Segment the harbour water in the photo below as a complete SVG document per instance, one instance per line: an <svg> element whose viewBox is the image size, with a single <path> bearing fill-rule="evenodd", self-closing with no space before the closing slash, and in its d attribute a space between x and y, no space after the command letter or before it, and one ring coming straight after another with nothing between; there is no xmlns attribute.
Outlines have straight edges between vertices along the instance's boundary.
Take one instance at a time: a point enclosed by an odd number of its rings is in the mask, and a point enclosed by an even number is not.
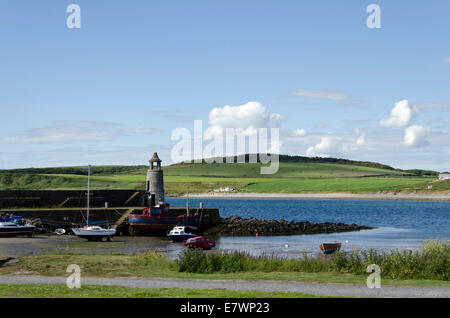
<svg viewBox="0 0 450 318"><path fill-rule="evenodd" d="M266 219L284 219L288 221L333 222L353 223L377 227L376 229L353 232L328 234L260 237L222 237L219 241L219 248L227 250L245 250L255 255L263 254L293 257L302 253L320 253L319 245L324 242L341 241L343 250L367 249L371 248L379 250L404 249L416 249L426 240L433 239L448 240L450 236L450 202L416 201L347 200L291 199L234 199L198 198L189 200L189 205L196 206L202 201L206 207L213 206L219 208L222 217L237 215L244 217L254 217ZM178 198L170 198L169 203L176 206L186 205L186 199Z"/></svg>
<svg viewBox="0 0 450 318"><path fill-rule="evenodd" d="M377 229L342 233L308 235L227 237L213 238L217 240L217 248L230 251L235 250L245 251L255 255L265 254L286 257L298 257L304 253L313 254L320 253L319 246L322 242L342 241L342 249L347 251L373 248L379 250L404 249L416 249L425 241L431 239L450 240L450 202L414 201L323 200L315 199L238 199L198 198L189 200L189 205L198 207L201 201L205 207L219 208L222 217L237 215L244 217L255 217L265 219L284 219L288 221L335 222L373 226ZM64 253L91 253L95 254L112 253L141 253L151 249L163 252L173 259L184 249L182 243L170 243L166 237L115 237L112 242L87 242L74 236L58 236L38 236L31 238L1 238L0 243L0 255L19 256L53 252ZM186 206L186 198L168 198L167 201L173 206Z"/></svg>

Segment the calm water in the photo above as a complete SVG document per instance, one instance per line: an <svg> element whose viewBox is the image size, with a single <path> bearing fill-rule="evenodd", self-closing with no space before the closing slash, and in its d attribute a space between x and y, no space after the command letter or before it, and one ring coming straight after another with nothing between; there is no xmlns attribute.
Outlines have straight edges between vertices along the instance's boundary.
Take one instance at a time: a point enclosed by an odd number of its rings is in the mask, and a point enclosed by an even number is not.
<svg viewBox="0 0 450 318"><path fill-rule="evenodd" d="M378 229L355 232L329 234L258 237L222 237L217 240L217 247L224 250L236 250L247 251L254 255L262 254L289 257L298 257L305 253L315 254L320 252L319 245L324 242L342 241L342 250L363 249L373 248L379 250L402 249L415 249L425 240L436 238L449 241L450 233L450 202L384 201L348 200L284 199L212 199L190 199L190 206L198 206L201 201L207 207L219 207L221 216L238 215L242 217L255 217L267 219L284 219L289 221L332 222L354 223L362 225L376 226ZM148 250L158 250L166 253L170 258L175 259L184 248L181 243L170 243L167 237L114 237L113 242L94 243L72 236L39 236L31 238L3 238L0 242L0 255L16 256L31 255L48 252L103 253L121 252L128 253L142 253ZM185 206L186 199L169 198L168 202L174 206Z"/></svg>
<svg viewBox="0 0 450 318"><path fill-rule="evenodd" d="M232 250L236 249L245 250L253 254L265 253L286 256L295 256L302 252L313 253L320 252L318 246L324 242L342 241L344 250L375 248L379 250L400 249L413 249L419 247L423 241L430 239L448 240L450 235L450 202L408 201L327 200L307 199L218 199L216 198L194 199L189 200L191 206L198 206L201 201L205 207L214 207L219 208L222 217L237 215L244 217L256 217L266 219L284 219L289 221L332 222L354 223L362 225L376 226L378 229L344 233L308 235L262 237L223 237L218 240L218 248ZM168 202L174 206L182 206L186 205L186 199L176 198L169 198Z"/></svg>

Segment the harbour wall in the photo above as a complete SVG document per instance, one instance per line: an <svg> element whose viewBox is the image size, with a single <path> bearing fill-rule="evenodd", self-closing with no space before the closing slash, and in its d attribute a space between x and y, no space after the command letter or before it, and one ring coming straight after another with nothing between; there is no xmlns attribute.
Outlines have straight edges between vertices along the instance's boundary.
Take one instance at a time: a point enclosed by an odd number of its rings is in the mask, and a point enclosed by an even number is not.
<svg viewBox="0 0 450 318"><path fill-rule="evenodd" d="M39 209L27 208L23 209L4 209L0 210L0 217L21 216L28 220L40 230L43 232L51 232L57 228L62 228L69 229L75 226L85 225L87 212L86 208L81 209L71 208L43 208ZM142 207L115 207L113 208L94 208L90 209L90 221L94 222L101 221L105 221L109 224L116 224L121 218L121 217L132 209L133 213L142 213ZM219 210L215 208L203 208L200 226L202 231L215 226L221 222ZM127 218L124 218L117 227L118 235L128 235L129 233ZM169 216L178 216L187 213L186 207L171 207L169 211ZM198 208L191 207L189 213L195 213Z"/></svg>
<svg viewBox="0 0 450 318"><path fill-rule="evenodd" d="M87 190L0 190L0 209L17 208L57 208L80 207L86 207ZM89 204L93 207L105 207L105 204L112 207L124 207L143 206L143 195L146 191L132 190L91 190L90 195L91 199Z"/></svg>

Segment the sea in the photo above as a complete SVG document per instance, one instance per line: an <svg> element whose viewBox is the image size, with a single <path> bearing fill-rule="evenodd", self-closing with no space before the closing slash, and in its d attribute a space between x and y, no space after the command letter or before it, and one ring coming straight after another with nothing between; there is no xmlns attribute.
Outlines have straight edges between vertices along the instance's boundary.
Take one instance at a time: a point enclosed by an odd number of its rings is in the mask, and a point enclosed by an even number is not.
<svg viewBox="0 0 450 318"><path fill-rule="evenodd" d="M450 202L420 201L368 200L305 199L233 198L189 198L189 206L199 206L201 201L204 207L218 208L222 217L237 215L243 217L255 217L263 219L269 219L293 221L328 222L338 222L376 227L375 229L341 233L304 235L272 236L220 237L217 242L217 247L223 250L238 250L245 251L253 255L268 255L294 257L305 253L310 254L320 253L319 247L322 242L342 242L342 250L346 251L375 249L379 251L417 249L425 242L432 239L448 241L450 236ZM173 206L186 206L187 198L168 198L167 201Z"/></svg>
<svg viewBox="0 0 450 318"><path fill-rule="evenodd" d="M232 198L189 198L190 207L198 207L201 201L205 207L218 208L222 217L236 215L244 217L293 221L326 222L338 222L371 226L376 229L340 233L272 236L233 236L210 237L216 241L216 249L228 251L243 251L255 256L262 255L292 258L301 257L306 254L315 256L321 253L319 246L323 243L334 242L341 242L343 251L374 249L378 251L405 250L414 250L420 248L424 242L433 239L448 241L450 236L450 202L422 201L307 199ZM171 243L167 237L138 237L116 236L112 242L88 242L73 235L53 236L37 236L30 238L1 238L0 243L0 255L21 256L55 252L62 253L82 253L107 254L120 252L129 254L142 253L150 250L164 252L169 259L176 259L185 248L182 243ZM186 206L187 198L169 198L165 200L173 206Z"/></svg>

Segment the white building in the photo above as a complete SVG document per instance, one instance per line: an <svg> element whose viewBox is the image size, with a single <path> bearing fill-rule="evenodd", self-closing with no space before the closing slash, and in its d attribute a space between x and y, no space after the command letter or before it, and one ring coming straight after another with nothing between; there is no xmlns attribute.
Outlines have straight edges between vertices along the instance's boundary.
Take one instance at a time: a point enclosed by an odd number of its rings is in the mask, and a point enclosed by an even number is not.
<svg viewBox="0 0 450 318"><path fill-rule="evenodd" d="M450 173L440 173L439 176L439 180L449 180L450 178Z"/></svg>
<svg viewBox="0 0 450 318"><path fill-rule="evenodd" d="M218 189L214 189L213 192L231 192L235 190L235 188L231 187L222 187Z"/></svg>

